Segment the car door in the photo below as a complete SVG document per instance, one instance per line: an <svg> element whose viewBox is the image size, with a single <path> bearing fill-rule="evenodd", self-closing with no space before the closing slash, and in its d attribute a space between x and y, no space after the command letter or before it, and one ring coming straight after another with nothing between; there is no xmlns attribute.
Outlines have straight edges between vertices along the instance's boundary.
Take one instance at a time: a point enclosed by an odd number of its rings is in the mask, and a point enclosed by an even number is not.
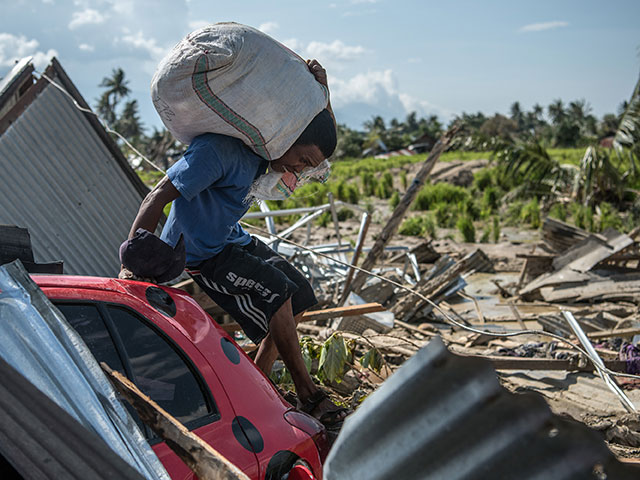
<svg viewBox="0 0 640 480"><path fill-rule="evenodd" d="M78 332L99 362L104 361L114 369L124 374L163 408L249 475L258 472L257 459L253 453L241 448L232 431L231 422L235 415L225 392L208 363L187 339L160 318L150 318L155 314L143 308L132 308L130 298L122 303L115 302L112 291L108 301L96 299L90 302L60 301L55 302L70 323ZM193 474L168 446L143 425L134 411L128 407L134 418L142 429L153 449L173 479L193 478ZM145 311L145 316L139 310Z"/></svg>

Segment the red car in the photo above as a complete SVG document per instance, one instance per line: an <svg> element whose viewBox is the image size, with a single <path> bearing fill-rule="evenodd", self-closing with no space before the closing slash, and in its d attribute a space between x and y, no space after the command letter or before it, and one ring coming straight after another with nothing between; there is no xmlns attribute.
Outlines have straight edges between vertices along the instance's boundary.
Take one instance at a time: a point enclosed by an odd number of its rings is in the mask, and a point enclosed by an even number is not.
<svg viewBox="0 0 640 480"><path fill-rule="evenodd" d="M330 448L324 426L313 418L292 408L278 393L271 383L242 350L185 291L133 281L93 277L33 275L35 281L81 336L98 361L104 361L112 368L124 374L162 407L208 443L253 479L281 480L288 474L289 479L322 479L322 462ZM172 479L194 479L194 474L169 447L141 422L133 410L129 409Z"/></svg>

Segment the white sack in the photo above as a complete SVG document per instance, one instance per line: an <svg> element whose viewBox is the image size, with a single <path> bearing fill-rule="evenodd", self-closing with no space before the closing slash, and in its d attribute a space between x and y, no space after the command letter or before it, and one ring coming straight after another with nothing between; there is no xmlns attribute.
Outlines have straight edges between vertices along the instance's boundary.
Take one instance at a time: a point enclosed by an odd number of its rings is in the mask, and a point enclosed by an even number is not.
<svg viewBox="0 0 640 480"><path fill-rule="evenodd" d="M257 154L268 160L278 159L287 151L314 117L328 105L328 90L317 82L303 59L275 40L254 28L235 23L219 23L204 27L189 34L161 61L152 80L151 89L153 103L167 129L182 143L189 144L194 137L202 133L211 132L239 138Z"/></svg>

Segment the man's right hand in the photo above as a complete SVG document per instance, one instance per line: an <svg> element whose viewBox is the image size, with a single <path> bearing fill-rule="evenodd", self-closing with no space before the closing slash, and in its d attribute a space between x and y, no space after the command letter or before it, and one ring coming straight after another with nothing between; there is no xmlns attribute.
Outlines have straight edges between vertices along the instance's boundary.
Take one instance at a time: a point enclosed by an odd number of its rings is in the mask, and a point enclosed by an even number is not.
<svg viewBox="0 0 640 480"><path fill-rule="evenodd" d="M138 276L134 274L124 266L121 266L121 269L118 275L118 279L132 280L145 282L150 283L157 283L151 278L147 278Z"/></svg>

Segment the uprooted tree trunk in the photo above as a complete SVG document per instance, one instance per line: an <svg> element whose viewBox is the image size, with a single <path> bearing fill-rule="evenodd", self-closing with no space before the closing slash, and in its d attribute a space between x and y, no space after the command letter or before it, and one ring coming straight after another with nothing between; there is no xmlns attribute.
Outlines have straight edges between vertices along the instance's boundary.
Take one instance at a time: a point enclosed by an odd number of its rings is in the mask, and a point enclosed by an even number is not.
<svg viewBox="0 0 640 480"><path fill-rule="evenodd" d="M454 126L443 134L431 151L428 157L416 175L413 181L401 200L393 212L391 217L378 237L375 243L361 266L365 270L371 270L383 253L385 247L397 231L408 209L424 184L433 167L442 153L445 151L452 139L458 131L458 127ZM352 291L359 293L366 279L366 273L359 271L351 286ZM344 297L349 292L345 292Z"/></svg>

